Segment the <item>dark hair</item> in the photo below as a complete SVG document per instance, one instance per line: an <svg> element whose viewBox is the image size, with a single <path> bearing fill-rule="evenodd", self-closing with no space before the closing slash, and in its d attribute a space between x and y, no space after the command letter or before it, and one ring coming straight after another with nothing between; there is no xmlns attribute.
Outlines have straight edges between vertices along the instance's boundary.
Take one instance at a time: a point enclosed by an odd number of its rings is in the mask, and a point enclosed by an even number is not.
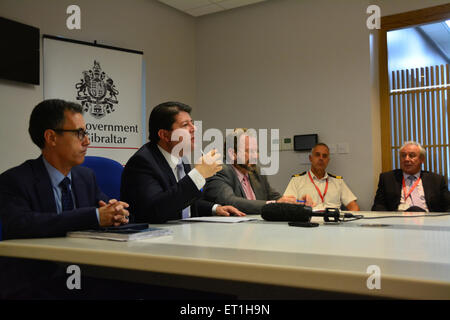
<svg viewBox="0 0 450 320"><path fill-rule="evenodd" d="M175 117L178 113L182 111L186 112L190 114L192 109L188 105L178 102L164 102L154 107L150 115L149 120L149 140L154 143L158 143L159 139L158 133L160 129L171 130L172 126L175 121Z"/></svg>
<svg viewBox="0 0 450 320"><path fill-rule="evenodd" d="M42 150L45 146L44 132L48 129L59 129L63 127L65 118L64 113L67 110L76 113L83 113L83 109L79 104L58 99L48 99L50 100L45 100L35 106L31 114L29 122L29 127L28 131L33 142Z"/></svg>

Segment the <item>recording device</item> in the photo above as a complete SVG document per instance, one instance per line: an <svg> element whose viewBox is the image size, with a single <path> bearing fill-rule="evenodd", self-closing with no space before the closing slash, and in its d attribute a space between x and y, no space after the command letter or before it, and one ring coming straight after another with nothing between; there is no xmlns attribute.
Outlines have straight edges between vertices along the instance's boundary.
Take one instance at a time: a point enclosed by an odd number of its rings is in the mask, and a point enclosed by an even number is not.
<svg viewBox="0 0 450 320"><path fill-rule="evenodd" d="M270 203L263 206L262 209L261 215L264 220L271 221L286 221L309 222L312 215L312 209L311 207L299 204L283 203Z"/></svg>
<svg viewBox="0 0 450 320"><path fill-rule="evenodd" d="M301 222L295 221L297 222L289 222L288 225L290 226L299 227L310 228L314 227L318 227L319 225L318 223L308 222Z"/></svg>
<svg viewBox="0 0 450 320"><path fill-rule="evenodd" d="M422 208L417 206L412 206L410 207L406 210L404 211L409 212L425 212L427 211Z"/></svg>
<svg viewBox="0 0 450 320"><path fill-rule="evenodd" d="M340 213L339 209L335 208L325 208L327 209L323 212L315 212L314 211L313 216L316 216L323 217L325 222L339 222L340 214Z"/></svg>
<svg viewBox="0 0 450 320"><path fill-rule="evenodd" d="M261 215L264 220L271 221L277 221L298 222L301 224L295 224L298 226L307 226L300 223L309 223L308 226L312 226L310 222L312 216L323 217L325 222L339 222L340 214L339 209L335 208L328 208L323 212L313 212L311 207L299 204L283 203L270 203L263 206Z"/></svg>

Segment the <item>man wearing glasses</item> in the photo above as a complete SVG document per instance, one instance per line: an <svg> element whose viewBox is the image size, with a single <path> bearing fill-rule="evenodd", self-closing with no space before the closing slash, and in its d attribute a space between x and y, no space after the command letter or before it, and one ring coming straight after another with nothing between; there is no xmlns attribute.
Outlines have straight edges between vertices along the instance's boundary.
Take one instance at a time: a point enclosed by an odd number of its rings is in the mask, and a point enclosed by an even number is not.
<svg viewBox="0 0 450 320"><path fill-rule="evenodd" d="M69 231L88 229L110 226L117 226L128 222L128 204L114 199L108 201L107 196L101 192L96 182L95 175L90 169L79 166L84 160L89 142L80 104L55 99L42 101L33 109L29 123L29 133L33 142L41 149L42 154L37 159L29 160L18 166L8 170L0 175L0 195L2 202L0 213L4 239L50 237L64 236ZM5 265L0 267L6 279L6 288L0 276L0 288L12 290L18 281L39 286L46 283L35 283L45 275L52 277L56 271L50 267L43 268L41 263L37 268L16 260L10 261L8 273ZM19 291L18 296L27 290L22 287ZM48 277L46 281L52 281Z"/></svg>
<svg viewBox="0 0 450 320"><path fill-rule="evenodd" d="M22 164L3 173L0 177L0 192L3 202L0 212L3 226L3 235L4 239L64 236L69 231L96 228L106 226L119 225L127 222L128 212L126 203L114 200L108 201L107 197L97 186L94 174L90 169L77 166L83 163L87 148L90 143L80 105L55 99L56 100L46 100L37 105L32 112L29 124L29 131L32 141L41 149L42 155L36 159L27 161Z"/></svg>

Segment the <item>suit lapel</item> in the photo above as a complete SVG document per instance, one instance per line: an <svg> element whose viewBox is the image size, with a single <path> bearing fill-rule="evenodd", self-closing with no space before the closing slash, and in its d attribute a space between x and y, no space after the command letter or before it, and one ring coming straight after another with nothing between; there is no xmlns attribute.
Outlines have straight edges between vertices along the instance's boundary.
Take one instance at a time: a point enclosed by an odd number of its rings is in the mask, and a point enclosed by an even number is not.
<svg viewBox="0 0 450 320"><path fill-rule="evenodd" d="M395 199L398 199L398 203L400 203L401 196L402 192L402 188L403 174L402 170L396 170L395 173L395 183L396 181L395 188ZM398 204L397 205L398 207Z"/></svg>
<svg viewBox="0 0 450 320"><path fill-rule="evenodd" d="M430 192L427 192L428 189L428 191L432 189L432 182L430 178L429 180L429 176L427 172L425 172L421 171L421 176L422 184L425 196L426 203L429 210L431 210L430 201Z"/></svg>
<svg viewBox="0 0 450 320"><path fill-rule="evenodd" d="M71 180L73 194L75 198L75 203L77 208L87 207L91 205L88 203L89 195L88 196L89 191L88 187L83 179L83 178L76 169L75 167L71 170L72 182Z"/></svg>
<svg viewBox="0 0 450 320"><path fill-rule="evenodd" d="M157 161L158 165L159 166L161 170L160 171L161 176L165 178L166 182L170 185L175 185L177 182L172 170L167 161L164 157L163 155L158 148L156 144L150 143L149 142L149 147L151 152L155 157L155 161Z"/></svg>
<svg viewBox="0 0 450 320"><path fill-rule="evenodd" d="M241 197L246 198L246 196L243 189L239 179L235 170L233 166L232 165L228 165L228 167L231 172L233 179L233 185L238 187L240 194Z"/></svg>
<svg viewBox="0 0 450 320"><path fill-rule="evenodd" d="M252 187L254 193L257 200L261 200L266 199L261 183L258 178L254 172L249 172L249 177L250 183Z"/></svg>
<svg viewBox="0 0 450 320"><path fill-rule="evenodd" d="M42 212L57 212L56 203L49 175L45 167L41 154L41 156L32 163L33 171L35 179L35 187L36 193L39 197L39 201L42 207Z"/></svg>

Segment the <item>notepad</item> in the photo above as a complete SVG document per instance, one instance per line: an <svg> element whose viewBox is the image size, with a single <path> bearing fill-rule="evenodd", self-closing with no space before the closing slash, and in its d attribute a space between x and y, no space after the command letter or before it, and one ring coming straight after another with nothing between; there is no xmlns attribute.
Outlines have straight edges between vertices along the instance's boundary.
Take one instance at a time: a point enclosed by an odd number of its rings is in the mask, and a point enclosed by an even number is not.
<svg viewBox="0 0 450 320"><path fill-rule="evenodd" d="M75 231L66 233L66 237L83 238L87 238L108 240L121 241L129 241L159 237L173 234L172 230L166 228L148 227L148 224L130 224L126 225L122 225L117 227L106 227L95 230Z"/></svg>
<svg viewBox="0 0 450 320"><path fill-rule="evenodd" d="M194 222L198 221L199 222L208 222L229 223L235 223L249 221L254 220L258 220L255 218L241 217L237 217L217 216L206 216L202 217L194 217L182 219L182 221L186 221L190 222L190 221Z"/></svg>

